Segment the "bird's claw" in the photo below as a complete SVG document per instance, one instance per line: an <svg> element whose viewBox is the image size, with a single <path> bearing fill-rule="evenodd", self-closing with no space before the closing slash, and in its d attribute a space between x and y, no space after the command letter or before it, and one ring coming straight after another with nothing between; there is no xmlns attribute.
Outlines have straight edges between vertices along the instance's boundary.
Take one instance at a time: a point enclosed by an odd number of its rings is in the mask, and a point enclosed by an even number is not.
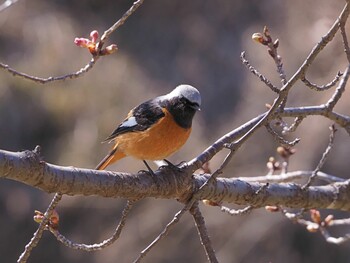
<svg viewBox="0 0 350 263"><path fill-rule="evenodd" d="M179 164L175 165L166 159L164 159L164 162L168 163L166 164L168 165L164 165L159 167L160 169L165 168L169 168L173 170L180 171L183 169L179 166L183 166L181 165L186 162L181 162Z"/></svg>

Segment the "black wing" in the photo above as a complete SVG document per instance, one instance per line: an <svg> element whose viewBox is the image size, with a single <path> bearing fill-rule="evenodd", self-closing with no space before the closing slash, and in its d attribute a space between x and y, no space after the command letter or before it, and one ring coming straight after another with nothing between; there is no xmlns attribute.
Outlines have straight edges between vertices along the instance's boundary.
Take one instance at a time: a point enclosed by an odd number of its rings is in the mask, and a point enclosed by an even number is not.
<svg viewBox="0 0 350 263"><path fill-rule="evenodd" d="M105 141L111 141L121 134L129 132L139 131L143 131L147 129L157 122L160 119L165 116L165 115L162 109L159 105L156 100L150 100L143 103L131 110L127 117L113 132Z"/></svg>

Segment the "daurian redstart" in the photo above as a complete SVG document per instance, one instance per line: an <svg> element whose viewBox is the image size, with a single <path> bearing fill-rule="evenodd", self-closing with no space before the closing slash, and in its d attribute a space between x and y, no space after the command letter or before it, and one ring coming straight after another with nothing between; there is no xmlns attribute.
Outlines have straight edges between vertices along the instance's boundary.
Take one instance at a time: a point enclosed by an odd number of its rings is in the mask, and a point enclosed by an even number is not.
<svg viewBox="0 0 350 263"><path fill-rule="evenodd" d="M145 160L162 160L180 149L187 140L191 132L192 120L197 110L200 110L201 98L199 91L195 88L189 85L180 85L168 94L149 100L132 109L124 120L105 141L114 143L114 146L108 155L100 162L96 168L98 170L103 170L109 165L127 156L131 156L137 159L143 160L148 169L152 171Z"/></svg>

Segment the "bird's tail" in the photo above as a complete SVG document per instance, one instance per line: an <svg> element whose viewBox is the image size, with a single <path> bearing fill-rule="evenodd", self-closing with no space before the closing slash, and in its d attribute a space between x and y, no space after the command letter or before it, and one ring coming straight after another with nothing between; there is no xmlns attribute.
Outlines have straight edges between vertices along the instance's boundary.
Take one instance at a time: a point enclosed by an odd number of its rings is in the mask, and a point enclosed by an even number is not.
<svg viewBox="0 0 350 263"><path fill-rule="evenodd" d="M104 159L97 165L95 169L98 170L103 170L109 165L119 160L120 159L124 158L126 155L123 153L119 151L117 151L117 145L118 147L117 143L114 147Z"/></svg>

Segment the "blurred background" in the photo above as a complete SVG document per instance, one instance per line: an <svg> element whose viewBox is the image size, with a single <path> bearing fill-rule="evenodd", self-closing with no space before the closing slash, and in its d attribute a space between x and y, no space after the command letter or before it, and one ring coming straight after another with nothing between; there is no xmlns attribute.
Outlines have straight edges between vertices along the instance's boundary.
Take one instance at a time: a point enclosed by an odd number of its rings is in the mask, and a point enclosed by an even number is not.
<svg viewBox="0 0 350 263"><path fill-rule="evenodd" d="M275 1L242 0L202 1L147 0L118 31L112 34L109 44L116 43L120 49L117 53L100 59L93 69L81 78L43 85L15 77L2 70L0 76L0 150L19 151L41 146L45 161L60 165L93 168L109 150L110 145L101 144L132 107L149 98L167 93L180 83L191 84L200 90L203 100L202 111L196 115L191 138L179 153L168 158L175 163L192 159L219 137L265 111L265 103L272 103L275 95L240 63L240 54L243 50L252 64L279 87L280 83L273 61L269 57L264 47L251 41L251 34L262 31L264 25L268 26L273 37L280 39L280 51L288 79L296 71L312 48L329 29L342 9L345 1L317 1L305 0ZM18 70L35 76L46 77L76 72L91 59L87 50L76 47L73 42L75 37L87 37L94 28L101 33L115 23L131 5L133 1L66 1L22 0L0 13L0 60ZM220 212L218 208L201 205L219 262L350 262L349 243L339 246L327 244L319 234L311 234L302 227L289 222L278 213L273 215L260 208L246 216L232 217ZM37 248L33 251L29 262L131 262L159 233L181 207L176 201L147 199L139 202L133 210L119 241L103 251L91 253L70 250L59 243L49 233L45 233ZM2 262L15 262L38 226L32 219L34 209L45 210L52 196L17 182L0 179L0 257ZM58 208L62 233L77 242L96 243L110 236L118 221L125 200L90 197L64 197ZM200 243L191 217L187 214L171 233L145 258L144 262L205 262L206 258ZM313 170L328 142L330 121L321 117L308 117L290 138L300 137L301 141L290 163L290 170ZM223 176L230 177L263 175L267 173L266 162L269 156L274 156L277 145L268 133L262 129L241 148L227 168ZM347 65L339 34L316 60L307 75L312 82L325 84ZM340 129L336 137L335 147L323 171L348 179L350 144L349 136ZM301 83L296 84L290 94L287 106L317 105L326 102L333 91L318 93L311 91ZM127 158L108 168L120 171L135 172L144 168L142 162ZM347 90L336 108L339 113L350 114L348 103L350 94ZM211 163L212 170L219 165L224 155L220 153ZM336 212L335 217L347 217L347 213ZM347 229L340 229L334 234L344 234ZM322 211L323 216L335 211Z"/></svg>

